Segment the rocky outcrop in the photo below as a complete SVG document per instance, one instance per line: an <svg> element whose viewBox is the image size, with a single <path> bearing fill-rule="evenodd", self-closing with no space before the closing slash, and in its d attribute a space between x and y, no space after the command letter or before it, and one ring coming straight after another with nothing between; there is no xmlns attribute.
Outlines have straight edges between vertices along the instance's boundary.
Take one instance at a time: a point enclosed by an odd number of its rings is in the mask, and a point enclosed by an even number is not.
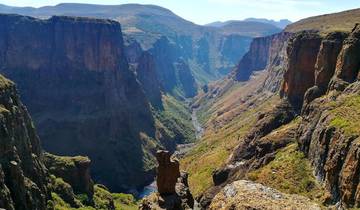
<svg viewBox="0 0 360 210"><path fill-rule="evenodd" d="M315 84L320 90L322 95L325 93L328 87L330 81L335 71L337 60L339 53L343 46L343 42L347 35L346 33L334 32L329 34L323 39L321 43L320 48L315 66Z"/></svg>
<svg viewBox="0 0 360 210"><path fill-rule="evenodd" d="M291 35L291 33L284 32L264 37L254 38L252 42L249 50L242 58L237 66L235 70L235 79L238 81L247 81L250 77L253 72L257 71L266 70L268 73L267 79L264 84L265 89L274 92L278 91L284 70L283 68L286 64L286 53L287 42Z"/></svg>
<svg viewBox="0 0 360 210"><path fill-rule="evenodd" d="M360 59L360 25L357 24L352 31L349 36L345 40L343 44L342 50L338 56L338 61L337 59L335 74L333 80L332 80L329 88L331 89L342 90L349 84L359 79Z"/></svg>
<svg viewBox="0 0 360 210"><path fill-rule="evenodd" d="M154 157L150 154L151 148L144 149L140 134L155 139L156 130L150 107L145 95L134 74L129 70L124 50L120 24L116 21L85 18L67 17L53 17L47 20L41 20L28 17L13 15L0 15L0 71L17 83L23 99L34 119L36 125L44 147L49 152L60 155L87 155L92 159L93 173L94 179L108 186L112 189L120 190L132 188L148 182L152 176L150 169L144 162L155 162ZM149 157L145 161L142 157Z"/></svg>
<svg viewBox="0 0 360 210"><path fill-rule="evenodd" d="M287 47L288 64L287 69L284 75L284 80L281 91L281 95L289 100L291 104L297 108L301 108L304 95L307 90L314 85L315 77L315 65L320 46L322 39L317 33L313 32L301 32L292 38L289 42L288 49Z"/></svg>
<svg viewBox="0 0 360 210"><path fill-rule="evenodd" d="M281 87L288 60L286 51L288 44L288 42L292 35L291 33L283 32L272 36L272 39L269 52L269 57L266 68L267 74L265 81L263 82L261 90L264 91L269 91L273 93L277 93Z"/></svg>
<svg viewBox="0 0 360 210"><path fill-rule="evenodd" d="M359 60L358 53L360 49L359 42L359 28L357 25L348 37L345 33L331 33L324 37L321 43L313 73L300 68L298 76L307 78L314 77L314 84L306 83L305 97L301 97L305 83L289 85L287 90L294 88L298 94L296 98L298 105L304 103L302 110L302 120L297 132L297 137L300 149L304 152L313 165L315 173L319 180L324 183L325 188L328 192L328 197L325 198L325 202L332 204L338 202L346 208L351 207L359 207L360 203L358 193L359 178L357 174L359 168L357 152L359 148L358 142L359 132L357 123L359 118L358 108L358 100L360 88L357 76L359 71ZM288 84L289 74L285 78L284 85ZM297 54L296 58L301 60L301 57ZM301 85L300 89L297 87Z"/></svg>
<svg viewBox="0 0 360 210"><path fill-rule="evenodd" d="M149 51L153 56L157 73L159 80L165 91L174 95L185 97L189 98L195 96L197 92L197 88L195 80L193 75L189 67L187 62L184 62L184 59L189 58L181 47L172 42L166 37L162 36L156 41L153 46ZM181 92L176 93L176 89Z"/></svg>
<svg viewBox="0 0 360 210"><path fill-rule="evenodd" d="M298 131L298 136L300 148L307 156L311 162L313 166L318 179L322 181L330 194L326 202L333 203L340 201L347 207L359 207L360 203L358 196L358 187L359 183L358 172L359 166L357 152L359 148L358 142L360 134L357 130L350 129L352 126L356 126L359 116L356 110L358 108L356 100L360 93L360 87L357 81L347 89L341 95L337 96L331 95L319 98L310 103L303 108L303 119ZM341 123L345 123L343 126Z"/></svg>
<svg viewBox="0 0 360 210"><path fill-rule="evenodd" d="M0 165L0 208L21 210L38 209L46 209L46 202L50 195L47 186L47 171L41 160L42 156L39 138L36 133L35 129L27 110L20 100L14 84L0 75Z"/></svg>
<svg viewBox="0 0 360 210"><path fill-rule="evenodd" d="M254 38L250 46L250 47L249 51L245 54L236 68L236 76L235 76L238 81L248 81L253 71L257 71L264 70L267 64L269 57L269 52L272 39L271 35L270 37L264 37Z"/></svg>
<svg viewBox="0 0 360 210"><path fill-rule="evenodd" d="M180 177L179 164L178 160L174 159L171 159L171 155L169 151L164 151L162 150L157 152L156 157L159 165L157 170L157 180L156 178L158 191L161 195L174 194L175 192L175 186L177 182L177 179Z"/></svg>
<svg viewBox="0 0 360 210"><path fill-rule="evenodd" d="M152 55L147 52L143 52L140 56L137 61L136 74L139 81L144 91L146 96L153 106L157 107L161 107L162 105L162 96L160 82L159 82L156 70L156 66L153 58Z"/></svg>
<svg viewBox="0 0 360 210"><path fill-rule="evenodd" d="M158 209L176 210L187 209L193 209L194 205L194 200L189 188L188 181L188 175L185 171L180 173L179 168L179 164L178 160L174 159L168 151L159 150L156 155L158 161L157 176L156 180L158 193L154 193L147 197L143 199L139 209L145 210Z"/></svg>
<svg viewBox="0 0 360 210"><path fill-rule="evenodd" d="M319 205L310 201L310 199L297 195L291 195L282 193L274 189L249 181L244 180L240 180L225 186L223 190L218 194L214 198L209 208L209 209L213 210L220 209L237 209L241 210L250 209L264 209L268 210L287 209L298 209L319 210L321 209Z"/></svg>
<svg viewBox="0 0 360 210"><path fill-rule="evenodd" d="M91 198L94 192L93 186L94 184L91 178L90 173L90 166L91 162L89 158L80 156L74 157L70 157L58 156L46 153L44 155L44 165L48 168L49 172L57 177L62 178L66 183L70 184L76 194L86 194Z"/></svg>
<svg viewBox="0 0 360 210"><path fill-rule="evenodd" d="M210 188L200 196L199 200L200 204L203 208L207 208L216 194L227 184L240 179L244 179L247 172L258 168L268 163L274 159L277 150L284 147L291 142L292 142L295 135L296 126L290 126L292 127L281 130L276 130L280 127L289 123L295 116L293 109L287 101L282 101L269 112L260 114L256 124L248 134L243 139L239 139L239 144L229 158L229 159L225 166L213 172L213 177L214 187Z"/></svg>

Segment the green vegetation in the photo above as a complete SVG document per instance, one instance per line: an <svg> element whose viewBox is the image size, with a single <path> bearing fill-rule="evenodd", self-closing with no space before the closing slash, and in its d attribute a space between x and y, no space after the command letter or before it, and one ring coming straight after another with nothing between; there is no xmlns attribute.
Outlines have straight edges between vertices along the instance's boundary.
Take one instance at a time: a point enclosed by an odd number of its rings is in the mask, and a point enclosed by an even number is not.
<svg viewBox="0 0 360 210"><path fill-rule="evenodd" d="M157 119L157 126L163 128L170 137L174 139L179 143L189 143L195 141L194 130L191 119L191 111L186 103L187 102L180 101L169 95L165 95L163 98L163 106L164 106L163 110L156 110L155 115Z"/></svg>
<svg viewBox="0 0 360 210"><path fill-rule="evenodd" d="M138 209L138 205L137 202L133 196L129 194L117 193L116 194L112 194L114 200L115 208L115 209L124 210L134 210Z"/></svg>
<svg viewBox="0 0 360 210"><path fill-rule="evenodd" d="M346 135L349 135L360 134L360 128L359 124L360 120L360 95L351 95L346 97L340 102L339 102L331 112L332 116L333 116L330 125L339 128L343 130Z"/></svg>
<svg viewBox="0 0 360 210"><path fill-rule="evenodd" d="M215 121L220 119L226 122L219 128L208 128L204 136L196 146L185 158L181 160L181 166L185 171L189 172L189 182L191 190L194 196L198 196L212 185L212 172L224 164L238 143L238 141L247 134L256 121L257 113L272 107L271 105L276 103L278 97L274 97L258 103L257 106L250 109L244 107L236 106L240 109L235 112L223 113L226 117L225 119L221 118L221 115L210 115L215 118L209 120ZM229 94L230 98L231 94Z"/></svg>
<svg viewBox="0 0 360 210"><path fill-rule="evenodd" d="M63 170L69 168L74 168L76 167L76 163L87 162L89 162L90 161L88 157L80 156L69 157L67 156L57 156L49 153L45 153L45 162L48 162L45 164L51 167L48 169L54 168L57 170Z"/></svg>
<svg viewBox="0 0 360 210"><path fill-rule="evenodd" d="M265 166L257 170L253 171L248 174L249 179L265 185L276 189L285 193L292 194L298 194L303 195L310 198L310 199L317 200L325 193L322 188L313 175L313 171L309 162L305 157L303 153L297 150L297 145L298 144L294 143L279 151L276 155L275 159L271 162Z"/></svg>
<svg viewBox="0 0 360 210"><path fill-rule="evenodd" d="M131 195L120 193L110 193L106 187L102 185L94 185L94 193L92 201L93 204L89 204L88 196L84 194L74 196L72 193L73 198L76 202L76 206L79 208L74 208L74 204L70 205L67 201L70 195L67 193L71 187L71 186L59 178L52 176L53 182L52 187L52 200L48 201L48 209L61 210L106 210L110 209L123 210L133 210L137 209L138 204L134 197Z"/></svg>

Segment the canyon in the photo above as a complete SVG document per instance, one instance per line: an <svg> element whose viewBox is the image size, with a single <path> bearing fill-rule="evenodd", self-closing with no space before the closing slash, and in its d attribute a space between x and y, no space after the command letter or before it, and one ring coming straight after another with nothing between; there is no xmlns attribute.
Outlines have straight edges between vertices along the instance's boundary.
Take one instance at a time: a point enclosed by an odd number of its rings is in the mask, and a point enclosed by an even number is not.
<svg viewBox="0 0 360 210"><path fill-rule="evenodd" d="M11 209L250 209L351 209L360 207L359 163L360 77L360 10L353 10L305 19L280 29L273 25L284 23L253 19L242 21L217 22L206 26L200 26L185 20L166 9L157 6L129 4L114 7L82 4L61 4L57 6L30 8L0 6L0 25L0 208Z"/></svg>

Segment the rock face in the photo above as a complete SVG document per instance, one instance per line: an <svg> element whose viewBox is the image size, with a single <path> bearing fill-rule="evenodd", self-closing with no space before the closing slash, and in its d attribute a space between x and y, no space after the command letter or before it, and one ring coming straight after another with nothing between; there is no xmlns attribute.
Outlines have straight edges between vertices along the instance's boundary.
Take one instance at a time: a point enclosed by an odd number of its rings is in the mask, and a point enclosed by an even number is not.
<svg viewBox="0 0 360 210"><path fill-rule="evenodd" d="M291 33L283 32L273 36L269 54L269 59L266 66L267 76L263 84L262 91L269 91L275 93L279 91L281 87L283 79L284 72L285 72L288 60L286 50L287 50L288 42L292 35Z"/></svg>
<svg viewBox="0 0 360 210"><path fill-rule="evenodd" d="M287 50L288 60L288 66L284 76L284 80L281 93L283 96L287 97L290 102L295 106L301 108L304 95L307 89L313 86L315 78L314 75L315 69L315 65L320 47L321 41L321 37L317 33L307 32L303 32L293 37L290 41Z"/></svg>
<svg viewBox="0 0 360 210"><path fill-rule="evenodd" d="M180 177L179 164L178 160L171 159L171 155L169 151L164 151L162 150L157 152L156 157L159 164L158 168L157 177L156 182L157 180L157 186L158 192L162 195L167 195L174 194L176 193L175 188L176 182L177 184L177 179Z"/></svg>
<svg viewBox="0 0 360 210"><path fill-rule="evenodd" d="M76 194L86 194L90 197L92 197L94 190L94 184L91 178L90 173L90 164L91 162L89 158L85 157L70 157L58 156L46 153L44 155L44 165L48 168L49 172L57 177L62 178L66 183L70 184L72 188Z"/></svg>
<svg viewBox="0 0 360 210"><path fill-rule="evenodd" d="M359 79L360 59L359 55L360 51L360 27L357 23L350 35L345 40L343 44L342 50L338 56L338 59L336 65L335 76L331 82L330 89L343 90L348 84L353 82Z"/></svg>
<svg viewBox="0 0 360 210"><path fill-rule="evenodd" d="M42 156L40 142L26 108L20 101L14 84L0 75L0 165L0 208L12 210L46 209L46 202L50 195L47 186L47 171L41 160Z"/></svg>
<svg viewBox="0 0 360 210"><path fill-rule="evenodd" d="M23 99L33 116L45 149L50 152L61 155L88 155L93 161L93 176L97 181L117 190L126 189L141 185L151 179L146 171L148 167L144 165L143 156L150 157L149 150L143 148L143 143L140 139L140 133L155 139L155 123L146 97L134 74L129 70L125 55L120 24L114 21L84 18L64 17L53 17L47 20L40 20L28 17L13 15L0 15L0 66L1 72L17 83Z"/></svg>
<svg viewBox="0 0 360 210"><path fill-rule="evenodd" d="M311 202L310 199L301 196L295 195L291 195L285 194L271 188L249 181L244 180L240 180L225 186L223 190L218 194L216 195L209 208L209 209L213 210L220 209L237 209L241 210L252 209L264 209L268 210L287 209L299 209L318 210L322 209L316 204Z"/></svg>
<svg viewBox="0 0 360 210"><path fill-rule="evenodd" d="M185 171L180 173L179 168L179 164L178 160L171 158L171 154L167 151L161 150L157 152L156 157L158 161L157 176L157 185L158 193L154 193L147 197L143 199L139 209L146 210L157 209L176 210L189 209L193 209L194 205L194 199L190 191L188 183L188 175Z"/></svg>
<svg viewBox="0 0 360 210"><path fill-rule="evenodd" d="M252 72L255 71L264 70L267 64L269 57L269 52L272 39L271 35L270 37L265 37L255 38L252 42L250 48L250 49L244 56L241 60L237 67L236 74L236 79L239 81L247 81L249 78Z"/></svg>
<svg viewBox="0 0 360 210"><path fill-rule="evenodd" d="M304 102L302 109L302 120L297 133L297 137L300 149L304 152L314 166L315 172L319 180L323 182L329 194L326 202L335 203L339 201L346 207L359 207L360 203L358 193L359 179L357 175L359 167L357 152L359 148L358 141L360 134L358 128L359 113L358 100L360 88L358 80L359 64L359 59L358 54L360 49L359 42L359 26L355 26L354 30L349 35L341 33L331 33L324 37L319 48L313 74L302 69L298 69L300 77L315 78L314 84L306 83L307 90L304 97L300 97L304 91L296 86L287 86L289 90L294 88L299 95L296 96L301 105ZM285 76L284 84L291 84L286 81L290 76ZM314 40L309 40L311 44ZM302 59L298 55L297 59Z"/></svg>
<svg viewBox="0 0 360 210"><path fill-rule="evenodd" d="M216 194L227 184L240 179L244 179L245 173L258 168L268 163L274 159L277 150L284 147L292 141L295 136L295 128L277 131L278 128L290 122L295 116L291 106L287 101L282 101L271 111L267 113L263 113L259 115L256 125L253 128L243 139L239 140L239 144L229 158L229 159L225 166L213 172L213 177L214 187L211 188L204 192L200 199L200 204L203 208L207 208Z"/></svg>
<svg viewBox="0 0 360 210"><path fill-rule="evenodd" d="M187 52L179 46L172 42L166 37L162 36L155 42L153 46L149 51L153 56L157 73L159 80L163 87L165 92L171 93L177 96L176 89L178 88L182 94L180 94L184 97L194 97L197 92L197 85L194 78L193 74L190 69L187 62L183 60L188 58Z"/></svg>
<svg viewBox="0 0 360 210"><path fill-rule="evenodd" d="M239 81L247 81L253 72L256 71L265 70L269 72L268 80L266 81L264 85L268 89L277 89L276 85L274 80L278 80L282 78L280 74L285 71L278 69L284 66L284 61L286 60L284 51L286 50L287 42L291 34L286 32L280 33L264 37L254 38L250 46L249 50L240 61L235 70L235 79Z"/></svg>

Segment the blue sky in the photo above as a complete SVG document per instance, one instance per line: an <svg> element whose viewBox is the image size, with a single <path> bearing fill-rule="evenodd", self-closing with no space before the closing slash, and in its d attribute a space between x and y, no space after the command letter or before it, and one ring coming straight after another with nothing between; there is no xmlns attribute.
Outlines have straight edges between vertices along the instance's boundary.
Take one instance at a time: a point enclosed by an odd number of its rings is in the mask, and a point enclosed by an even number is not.
<svg viewBox="0 0 360 210"><path fill-rule="evenodd" d="M360 0L249 0L167 0L0 0L0 3L15 6L31 6L38 7L46 5L55 5L64 2L90 3L99 4L107 4L112 5L128 3L154 4L168 8L185 19L192 21L199 24L203 24L219 20L221 21L230 20L240 20L248 17L252 17L274 19L276 20L286 18L295 21L307 17L322 14L337 12L350 9L360 8Z"/></svg>

